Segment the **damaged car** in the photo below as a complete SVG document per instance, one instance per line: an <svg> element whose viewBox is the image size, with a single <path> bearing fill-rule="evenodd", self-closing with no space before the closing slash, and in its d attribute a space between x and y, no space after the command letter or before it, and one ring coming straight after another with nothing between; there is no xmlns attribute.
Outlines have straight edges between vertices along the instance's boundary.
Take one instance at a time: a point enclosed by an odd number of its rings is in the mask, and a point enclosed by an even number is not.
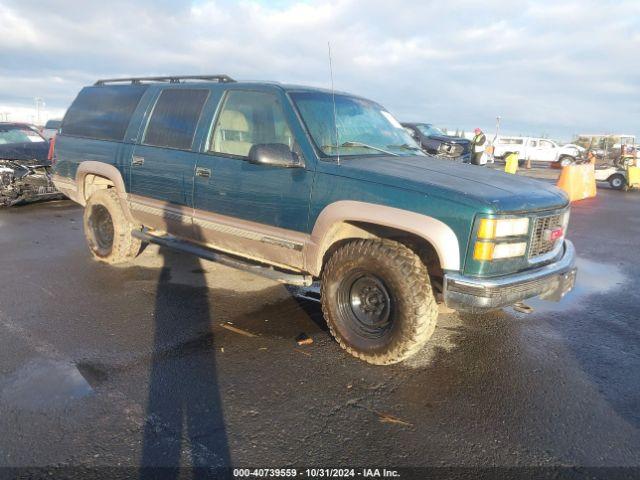
<svg viewBox="0 0 640 480"><path fill-rule="evenodd" d="M425 123L402 123L402 125L411 135L426 153L443 158L455 160L460 160L464 163L470 163L472 156L472 150L470 140L460 137L448 135L438 128L431 124Z"/></svg>
<svg viewBox="0 0 640 480"><path fill-rule="evenodd" d="M50 174L51 164L48 158L49 142L33 127L27 124L15 123L0 123L0 206L12 206L17 204L61 196L52 183Z"/></svg>

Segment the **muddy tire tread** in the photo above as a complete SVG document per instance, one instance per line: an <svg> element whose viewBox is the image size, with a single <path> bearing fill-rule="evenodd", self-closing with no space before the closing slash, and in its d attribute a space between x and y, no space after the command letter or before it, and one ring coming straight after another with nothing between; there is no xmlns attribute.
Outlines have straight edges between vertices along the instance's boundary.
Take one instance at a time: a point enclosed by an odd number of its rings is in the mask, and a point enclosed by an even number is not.
<svg viewBox="0 0 640 480"><path fill-rule="evenodd" d="M427 268L416 253L405 245L389 239L367 240L353 240L337 250L329 259L324 269L321 285L321 298L326 299L324 277L330 277L339 265L348 259L373 255L386 259L397 267L404 276L401 289L405 293L401 301L406 303L407 318L399 332L399 338L393 341L395 347L383 354L372 354L359 352L346 343L335 329L331 311L326 301L322 301L322 310L332 335L343 349L355 357L372 364L385 365L401 362L418 352L434 332L438 314L438 307L429 280Z"/></svg>
<svg viewBox="0 0 640 480"><path fill-rule="evenodd" d="M111 216L114 228L114 238L112 250L108 256L99 256L91 247L89 248L94 258L102 262L110 264L116 264L125 263L131 260L137 256L141 247L141 241L130 234L134 227L130 222L122 208L117 193L113 188L95 191L91 196L87 202L84 214L83 223L88 243L89 237L86 232L88 225L88 217L91 205L100 204L104 206L108 209Z"/></svg>

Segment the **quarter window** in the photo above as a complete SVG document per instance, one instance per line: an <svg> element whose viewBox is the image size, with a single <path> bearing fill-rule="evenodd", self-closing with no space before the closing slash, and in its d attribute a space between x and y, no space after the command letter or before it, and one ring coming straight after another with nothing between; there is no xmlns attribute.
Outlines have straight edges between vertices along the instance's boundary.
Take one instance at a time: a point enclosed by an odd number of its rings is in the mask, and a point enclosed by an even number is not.
<svg viewBox="0 0 640 480"><path fill-rule="evenodd" d="M208 96L208 90L198 89L167 89L162 92L155 105L146 130L143 143L147 145L188 150L191 148L195 131L205 102Z"/></svg>
<svg viewBox="0 0 640 480"><path fill-rule="evenodd" d="M210 152L225 154L243 157L248 157L251 147L258 144L286 144L292 151L294 148L294 139L285 118L282 105L278 97L274 94L262 92L238 91L228 92L214 128L209 148Z"/></svg>
<svg viewBox="0 0 640 480"><path fill-rule="evenodd" d="M62 134L102 140L122 141L133 113L147 87L146 85L136 85L126 86L119 85L115 86L96 86L83 88L68 110L64 118L61 129Z"/></svg>

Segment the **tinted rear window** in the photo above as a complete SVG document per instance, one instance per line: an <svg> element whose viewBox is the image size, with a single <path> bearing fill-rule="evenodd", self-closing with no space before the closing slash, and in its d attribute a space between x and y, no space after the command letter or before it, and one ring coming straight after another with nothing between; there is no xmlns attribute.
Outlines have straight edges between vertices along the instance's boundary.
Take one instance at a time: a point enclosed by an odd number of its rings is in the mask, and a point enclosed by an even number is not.
<svg viewBox="0 0 640 480"><path fill-rule="evenodd" d="M130 86L105 86L87 87L82 90L67 112L63 121L62 128L63 134L97 139L123 141L128 124L133 113L147 87L143 85L132 85Z"/></svg>
<svg viewBox="0 0 640 480"><path fill-rule="evenodd" d="M182 149L191 149L193 138L201 112L208 95L208 90L198 89L167 89L162 92L155 105L147 127L143 143L149 145Z"/></svg>

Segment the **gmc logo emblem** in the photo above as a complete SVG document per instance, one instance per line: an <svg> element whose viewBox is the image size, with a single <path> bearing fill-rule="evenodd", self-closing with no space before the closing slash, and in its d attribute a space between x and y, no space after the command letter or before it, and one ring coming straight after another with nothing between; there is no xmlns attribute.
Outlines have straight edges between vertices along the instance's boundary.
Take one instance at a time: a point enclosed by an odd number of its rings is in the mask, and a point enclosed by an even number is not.
<svg viewBox="0 0 640 480"><path fill-rule="evenodd" d="M544 232L544 240L548 242L554 242L559 239L562 238L564 233L563 228L559 227L560 228L550 229L546 229Z"/></svg>

